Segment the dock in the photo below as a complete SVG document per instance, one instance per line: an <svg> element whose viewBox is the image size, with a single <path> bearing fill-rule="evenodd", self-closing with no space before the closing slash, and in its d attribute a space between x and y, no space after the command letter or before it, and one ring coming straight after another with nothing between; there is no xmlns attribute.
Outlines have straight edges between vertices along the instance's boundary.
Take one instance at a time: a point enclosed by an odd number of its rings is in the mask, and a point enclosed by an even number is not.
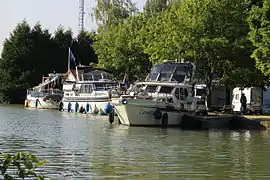
<svg viewBox="0 0 270 180"><path fill-rule="evenodd" d="M207 116L198 116L184 115L183 119L180 126L182 129L199 130L219 129L230 130L263 130L270 129L270 116L259 115L250 115L226 114L211 114Z"/></svg>

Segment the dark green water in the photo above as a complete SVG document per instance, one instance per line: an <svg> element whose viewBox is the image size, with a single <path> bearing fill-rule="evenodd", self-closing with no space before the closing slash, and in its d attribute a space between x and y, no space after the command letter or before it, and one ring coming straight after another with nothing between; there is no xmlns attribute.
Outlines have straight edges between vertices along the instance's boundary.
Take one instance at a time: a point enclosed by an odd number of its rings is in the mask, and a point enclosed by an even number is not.
<svg viewBox="0 0 270 180"><path fill-rule="evenodd" d="M182 131L178 129L166 129L133 127L129 128L124 126L110 125L105 117L76 114L62 113L57 111L26 109L19 106L0 106L0 151L10 153L21 151L28 151L36 153L39 158L47 160L47 163L41 171L49 179L155 179L167 180L184 179L243 179L247 180L252 179L270 179L270 133L266 132L256 132L244 131L240 132L232 131L203 131L199 132L191 131Z"/></svg>

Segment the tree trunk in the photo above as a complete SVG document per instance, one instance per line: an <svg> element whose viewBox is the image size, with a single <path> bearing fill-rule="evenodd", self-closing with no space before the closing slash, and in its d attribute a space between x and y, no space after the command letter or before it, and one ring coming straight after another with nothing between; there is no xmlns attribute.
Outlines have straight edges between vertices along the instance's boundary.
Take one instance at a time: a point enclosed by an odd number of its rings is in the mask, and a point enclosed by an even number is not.
<svg viewBox="0 0 270 180"><path fill-rule="evenodd" d="M225 105L231 105L231 97L230 90L228 84L225 84L225 88L224 86L225 90Z"/></svg>
<svg viewBox="0 0 270 180"><path fill-rule="evenodd" d="M212 81L208 81L206 84L208 90L207 103L207 107L209 111L212 111Z"/></svg>

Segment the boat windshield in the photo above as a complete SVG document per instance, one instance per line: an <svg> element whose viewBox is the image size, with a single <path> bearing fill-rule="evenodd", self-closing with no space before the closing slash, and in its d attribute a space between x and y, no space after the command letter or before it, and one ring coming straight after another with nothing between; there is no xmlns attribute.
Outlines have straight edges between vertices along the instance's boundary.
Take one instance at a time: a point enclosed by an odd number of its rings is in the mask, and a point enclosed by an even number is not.
<svg viewBox="0 0 270 180"><path fill-rule="evenodd" d="M85 81L98 81L104 79L108 80L112 80L114 79L113 75L110 74L104 71L92 71L82 74L82 80Z"/></svg>
<svg viewBox="0 0 270 180"><path fill-rule="evenodd" d="M117 87L117 84L113 83L94 83L94 89L95 91L99 91L113 89Z"/></svg>
<svg viewBox="0 0 270 180"><path fill-rule="evenodd" d="M196 93L195 96L206 96L207 94L207 90L205 89L196 89Z"/></svg>
<svg viewBox="0 0 270 180"><path fill-rule="evenodd" d="M152 68L146 79L146 81L157 81L176 82L180 83L184 82L184 81L187 76L187 79L192 78L193 70L194 66L190 63L165 63L163 64L158 64L152 67Z"/></svg>
<svg viewBox="0 0 270 180"><path fill-rule="evenodd" d="M161 86L161 89L160 87L159 93L161 93L170 94L174 88L175 87L169 86Z"/></svg>

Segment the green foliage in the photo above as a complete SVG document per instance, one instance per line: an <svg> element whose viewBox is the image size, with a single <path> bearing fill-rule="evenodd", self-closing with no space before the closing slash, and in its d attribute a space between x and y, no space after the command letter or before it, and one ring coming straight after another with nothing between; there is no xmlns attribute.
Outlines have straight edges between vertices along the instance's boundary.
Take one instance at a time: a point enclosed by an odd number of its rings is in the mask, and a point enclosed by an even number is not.
<svg viewBox="0 0 270 180"><path fill-rule="evenodd" d="M158 13L162 12L162 11L167 9L169 6L170 0L147 0L143 9L144 9L144 14L145 12L146 16L150 16L149 17L157 14Z"/></svg>
<svg viewBox="0 0 270 180"><path fill-rule="evenodd" d="M255 58L257 68L261 70L265 75L269 76L270 74L270 45L269 47L270 35L269 31L270 25L270 3L268 0L264 0L258 5L259 4L254 4L251 9L249 18L248 19L251 31L250 34L250 38L252 42L255 47L255 49L253 52L252 57Z"/></svg>
<svg viewBox="0 0 270 180"><path fill-rule="evenodd" d="M113 27L108 31L101 33L97 36L97 41L94 46L95 51L98 56L99 62L99 66L108 69L112 70L118 76L123 76L124 73L128 73L129 77L138 78L141 74L145 74L149 69L150 65L148 61L148 56L144 53L139 41L139 39L135 38L139 36L138 31L142 27L143 16L135 16L127 19L125 23Z"/></svg>
<svg viewBox="0 0 270 180"><path fill-rule="evenodd" d="M97 62L97 58L93 50L91 47L95 38L93 34L91 33L84 32L84 35L80 34L74 40L71 29L67 30L60 26L55 33L53 37L46 28L44 30L38 22L32 29L25 20L23 22L18 24L14 30L10 35L10 37L6 39L3 45L2 58L0 61L0 103L20 103L24 101L26 94L26 89L31 87L40 83L42 76L54 71L59 72L67 72L68 54L68 47L71 47L72 51L78 62L88 64L91 62ZM75 66L75 65L71 63L71 68Z"/></svg>
<svg viewBox="0 0 270 180"><path fill-rule="evenodd" d="M92 45L94 44L96 37L96 36L95 32L89 32L83 31L79 33L77 37L73 42L72 48L76 54L76 59L79 59L81 64L89 64L90 62L95 63L97 63L97 56Z"/></svg>
<svg viewBox="0 0 270 180"><path fill-rule="evenodd" d="M43 180L45 178L42 176L40 176L35 173L36 168L46 164L46 161L40 161L35 155L28 153L23 153L19 152L14 155L13 156L9 154L1 154L0 161L0 169L1 175L4 180L11 180L19 178L22 179L34 177L34 178L39 180ZM14 173L14 171L16 167L16 171Z"/></svg>
<svg viewBox="0 0 270 180"><path fill-rule="evenodd" d="M255 9L260 9L261 1L241 0L229 0L225 1L211 0L205 0L201 1L193 0L147 0L144 9L143 13L127 18L120 18L122 23L115 23L108 29L98 34L98 39L94 46L97 55L99 59L99 66L109 68L117 72L130 72L130 75L139 74L143 68L140 66L143 62L152 64L159 63L166 59L176 59L194 62L197 67L197 77L199 81L207 83L210 89L213 80L218 80L222 83L231 87L240 86L244 87L257 86L263 86L268 82L268 78L258 71L255 66L255 61L250 57L254 49L253 45L248 38L249 30L249 25L247 21L250 7L255 6L252 11ZM257 35L257 41L267 47L267 39L262 43ZM112 18L116 17L107 13L106 18ZM259 38L266 37L268 29L265 29L264 35ZM265 54L269 52L268 47L263 50ZM258 54L263 55L262 50ZM266 12L263 19L266 19ZM123 24L122 19L126 19ZM254 23L258 25L258 20ZM261 14L255 17L261 17Z"/></svg>
<svg viewBox="0 0 270 180"><path fill-rule="evenodd" d="M130 16L134 15L138 10L137 9L134 3L133 4L131 0L96 0L96 6L93 10L92 16L94 17L96 21L99 25L99 30L105 30L112 26L117 25L122 22Z"/></svg>

